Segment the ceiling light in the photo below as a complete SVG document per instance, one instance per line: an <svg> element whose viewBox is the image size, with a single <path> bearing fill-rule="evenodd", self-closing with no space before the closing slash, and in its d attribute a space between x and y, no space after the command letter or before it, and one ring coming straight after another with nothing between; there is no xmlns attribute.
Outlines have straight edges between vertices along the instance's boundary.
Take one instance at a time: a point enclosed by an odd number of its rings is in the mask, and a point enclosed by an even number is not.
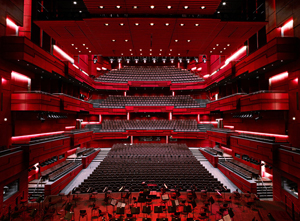
<svg viewBox="0 0 300 221"><path fill-rule="evenodd" d="M161 55L161 53L158 54Z"/></svg>
<svg viewBox="0 0 300 221"><path fill-rule="evenodd" d="M123 26L124 26L124 23L121 23L118 25Z"/></svg>
<svg viewBox="0 0 300 221"><path fill-rule="evenodd" d="M152 55L152 53L149 54Z"/></svg>
<svg viewBox="0 0 300 221"><path fill-rule="evenodd" d="M120 54L123 55L123 53Z"/></svg>
<svg viewBox="0 0 300 221"><path fill-rule="evenodd" d="M212 49L215 50L215 48Z"/></svg>
<svg viewBox="0 0 300 221"><path fill-rule="evenodd" d="M162 49L159 50L162 51Z"/></svg>
<svg viewBox="0 0 300 221"><path fill-rule="evenodd" d="M133 6L133 9L137 9L139 7L137 6Z"/></svg>
<svg viewBox="0 0 300 221"><path fill-rule="evenodd" d="M91 51L88 52L91 53Z"/></svg>
<svg viewBox="0 0 300 221"><path fill-rule="evenodd" d="M113 39L111 40L114 42L117 40Z"/></svg>
<svg viewBox="0 0 300 221"><path fill-rule="evenodd" d="M154 23L150 23L150 26L154 26Z"/></svg>
<svg viewBox="0 0 300 221"><path fill-rule="evenodd" d="M226 48L223 49L226 50Z"/></svg>
<svg viewBox="0 0 300 221"><path fill-rule="evenodd" d="M117 5L116 8L120 9L122 7L119 5Z"/></svg>
<svg viewBox="0 0 300 221"><path fill-rule="evenodd" d="M227 46L230 46L230 44L227 44Z"/></svg>
<svg viewBox="0 0 300 221"><path fill-rule="evenodd" d="M125 39L125 42L128 42L128 39Z"/></svg>
<svg viewBox="0 0 300 221"><path fill-rule="evenodd" d="M129 49L129 51L132 51L132 49Z"/></svg>
<svg viewBox="0 0 300 221"><path fill-rule="evenodd" d="M181 22L180 26L184 26L183 22L182 24Z"/></svg>
<svg viewBox="0 0 300 221"><path fill-rule="evenodd" d="M191 42L191 40L187 40L187 42Z"/></svg>
<svg viewBox="0 0 300 221"><path fill-rule="evenodd" d="M198 26L200 25L197 23L193 25Z"/></svg>
<svg viewBox="0 0 300 221"><path fill-rule="evenodd" d="M152 51L152 49L148 49L151 51Z"/></svg>
<svg viewBox="0 0 300 221"><path fill-rule="evenodd" d="M142 49L139 50L142 51Z"/></svg>
<svg viewBox="0 0 300 221"><path fill-rule="evenodd" d="M172 49L169 50L172 51Z"/></svg>
<svg viewBox="0 0 300 221"><path fill-rule="evenodd" d="M100 9L103 9L105 7L103 6L99 6Z"/></svg>
<svg viewBox="0 0 300 221"><path fill-rule="evenodd" d="M103 24L106 26L107 26L110 24L108 23Z"/></svg>
<svg viewBox="0 0 300 221"><path fill-rule="evenodd" d="M176 38L175 42L179 42L178 41Z"/></svg>
<svg viewBox="0 0 300 221"><path fill-rule="evenodd" d="M184 9L188 9L189 7L188 6L184 6Z"/></svg>
<svg viewBox="0 0 300 221"><path fill-rule="evenodd" d="M85 48L88 49L88 47Z"/></svg>
<svg viewBox="0 0 300 221"><path fill-rule="evenodd" d="M133 55L133 53L130 54Z"/></svg>
<svg viewBox="0 0 300 221"><path fill-rule="evenodd" d="M76 50L79 48L75 47Z"/></svg>
<svg viewBox="0 0 300 221"><path fill-rule="evenodd" d="M180 53L177 54L180 55Z"/></svg>
<svg viewBox="0 0 300 221"><path fill-rule="evenodd" d="M171 53L168 54L171 55Z"/></svg>
<svg viewBox="0 0 300 221"><path fill-rule="evenodd" d="M72 3L75 5L78 3L75 1Z"/></svg>
<svg viewBox="0 0 300 221"><path fill-rule="evenodd" d="M74 44L70 44L73 46L74 46Z"/></svg>
<svg viewBox="0 0 300 221"><path fill-rule="evenodd" d="M209 52L212 53L212 51Z"/></svg>
<svg viewBox="0 0 300 221"><path fill-rule="evenodd" d="M226 2L223 2L222 5L226 5Z"/></svg>
<svg viewBox="0 0 300 221"><path fill-rule="evenodd" d="M153 9L156 7L153 5L151 5L150 8Z"/></svg>
<svg viewBox="0 0 300 221"><path fill-rule="evenodd" d="M77 51L80 53L81 53L81 51Z"/></svg>
<svg viewBox="0 0 300 221"><path fill-rule="evenodd" d="M217 11L218 15L220 12L221 11Z"/></svg>
<svg viewBox="0 0 300 221"><path fill-rule="evenodd" d="M165 26L169 26L170 24L169 23L165 23Z"/></svg>
<svg viewBox="0 0 300 221"><path fill-rule="evenodd" d="M219 44L216 44L216 46L219 46Z"/></svg>
<svg viewBox="0 0 300 221"><path fill-rule="evenodd" d="M142 55L142 53L139 54Z"/></svg>
<svg viewBox="0 0 300 221"><path fill-rule="evenodd" d="M166 7L169 9L171 9L173 7L169 5L169 6Z"/></svg>
<svg viewBox="0 0 300 221"><path fill-rule="evenodd" d="M205 9L206 7L205 6L201 6L201 9Z"/></svg>
<svg viewBox="0 0 300 221"><path fill-rule="evenodd" d="M136 26L140 25L138 24L140 23L135 23Z"/></svg>
<svg viewBox="0 0 300 221"><path fill-rule="evenodd" d="M219 52L222 53L222 51Z"/></svg>
<svg viewBox="0 0 300 221"><path fill-rule="evenodd" d="M82 45L85 46L85 44Z"/></svg>
<svg viewBox="0 0 300 221"><path fill-rule="evenodd" d="M83 13L82 12L80 9L79 13Z"/></svg>

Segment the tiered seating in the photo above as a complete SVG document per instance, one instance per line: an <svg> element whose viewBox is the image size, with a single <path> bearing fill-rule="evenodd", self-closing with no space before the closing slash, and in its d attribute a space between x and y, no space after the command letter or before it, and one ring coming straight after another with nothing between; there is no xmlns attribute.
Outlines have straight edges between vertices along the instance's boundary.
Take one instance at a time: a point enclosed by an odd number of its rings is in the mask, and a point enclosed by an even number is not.
<svg viewBox="0 0 300 221"><path fill-rule="evenodd" d="M48 179L51 181L53 181L59 178L60 177L73 169L78 166L79 163L77 162L65 161L52 167L42 172L41 174L44 180Z"/></svg>
<svg viewBox="0 0 300 221"><path fill-rule="evenodd" d="M113 191L118 191L121 186L125 186L125 188L130 188L134 191L143 191L142 182L148 182L150 190L160 190L165 183L169 188L182 187L183 191L190 189L192 185L195 185L199 190L207 188L210 192L221 187L222 190L221 183L208 172L197 160L185 144L148 144L135 144L131 145L127 144L118 144L114 145L108 155L98 167L94 171L79 187L81 192L86 192L90 187L94 188L97 192L101 192L106 187Z"/></svg>
<svg viewBox="0 0 300 221"><path fill-rule="evenodd" d="M231 159L233 160L225 161L221 161L218 163L228 168L246 179L252 179L253 176L255 178L259 176L259 171L238 161Z"/></svg>
<svg viewBox="0 0 300 221"><path fill-rule="evenodd" d="M147 97L143 96L130 96L114 95L110 95L108 98L97 105L94 101L92 106L99 108L123 108L126 106L173 106L176 108L197 108L201 107L199 102L198 102L188 95L168 96L151 96Z"/></svg>
<svg viewBox="0 0 300 221"><path fill-rule="evenodd" d="M194 132L198 132L200 131L197 126L197 121L195 120L166 120L162 119L164 120L104 120L102 123L102 128L99 132L113 132L131 130L172 130L181 131Z"/></svg>
<svg viewBox="0 0 300 221"><path fill-rule="evenodd" d="M204 80L198 76L193 74L186 70L182 70L174 67L165 67L143 66L134 66L132 67L125 67L119 70L113 70L97 78L96 81L105 82L111 82L126 83L129 81L171 81L174 83L198 82L200 82Z"/></svg>

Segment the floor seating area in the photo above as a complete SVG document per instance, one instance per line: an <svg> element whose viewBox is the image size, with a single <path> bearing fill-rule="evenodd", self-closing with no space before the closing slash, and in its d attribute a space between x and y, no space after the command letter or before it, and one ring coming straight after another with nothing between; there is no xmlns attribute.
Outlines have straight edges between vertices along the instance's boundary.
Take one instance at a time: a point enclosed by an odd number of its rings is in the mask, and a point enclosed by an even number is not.
<svg viewBox="0 0 300 221"><path fill-rule="evenodd" d="M104 100L100 103L96 103L96 101L92 101L95 108L123 108L126 106L173 106L179 108L197 108L201 107L199 102L194 99L190 96L188 95L166 96L147 96L149 97L141 96L129 96L113 95L109 95L108 98Z"/></svg>
<svg viewBox="0 0 300 221"><path fill-rule="evenodd" d="M238 161L233 159L230 160L220 161L219 160L219 164L226 167L231 170L233 170L233 171L246 179L251 180L249 179L256 178L260 175L259 170L257 170Z"/></svg>
<svg viewBox="0 0 300 221"><path fill-rule="evenodd" d="M193 74L187 70L183 70L173 67L163 66L165 67L159 66L155 67L151 66L138 66L126 67L118 70L112 70L109 72L96 78L95 80L101 82L111 82L126 83L129 81L171 81L175 83L200 82L204 80L198 76Z"/></svg>
<svg viewBox="0 0 300 221"><path fill-rule="evenodd" d="M118 131L135 130L170 130L181 131L198 132L200 131L196 120L168 120L163 119L159 120L104 120L102 123L102 128L99 132L114 132Z"/></svg>
<svg viewBox="0 0 300 221"><path fill-rule="evenodd" d="M110 191L117 192L123 186L127 189L137 192L144 189L141 183L146 182L150 190L159 190L166 186L170 189L174 189L180 187L183 192L194 186L199 190L215 191L215 189L223 190L224 188L222 184L207 171L205 167L200 164L189 149L185 144L135 144L131 145L127 144L115 144L101 164L94 170L92 174L79 185L78 189L84 193L92 188L98 192L102 192L107 187Z"/></svg>

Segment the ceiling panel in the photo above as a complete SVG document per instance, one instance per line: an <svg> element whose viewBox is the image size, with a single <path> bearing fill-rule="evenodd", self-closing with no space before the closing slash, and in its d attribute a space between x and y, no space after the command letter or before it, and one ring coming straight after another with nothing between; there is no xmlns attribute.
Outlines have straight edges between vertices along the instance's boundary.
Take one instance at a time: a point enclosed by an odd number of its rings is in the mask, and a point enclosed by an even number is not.
<svg viewBox="0 0 300 221"><path fill-rule="evenodd" d="M35 23L67 49L74 54L100 54L104 56L142 56L159 56L178 56L178 52L182 56L197 56L203 54L221 54L225 55L233 52L249 38L265 25L265 22L230 22L217 19L174 18L94 18L81 21L36 21ZM154 23L153 27L149 23ZM169 26L164 25L168 22ZM134 25L139 22L138 26Z"/></svg>

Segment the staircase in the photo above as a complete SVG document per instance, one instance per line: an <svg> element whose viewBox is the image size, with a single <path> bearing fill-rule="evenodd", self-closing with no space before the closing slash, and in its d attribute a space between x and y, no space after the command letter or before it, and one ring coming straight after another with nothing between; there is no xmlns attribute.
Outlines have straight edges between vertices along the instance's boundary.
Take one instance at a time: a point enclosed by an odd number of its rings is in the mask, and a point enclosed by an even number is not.
<svg viewBox="0 0 300 221"><path fill-rule="evenodd" d="M44 197L45 182L44 181L40 181L40 183L38 179L36 179L31 181L30 181L28 185L28 196L30 196L29 200L30 199L36 199L41 196L42 196L42 200Z"/></svg>
<svg viewBox="0 0 300 221"><path fill-rule="evenodd" d="M265 178L261 178L264 180L263 181L262 183L261 179L256 181L257 185L257 195L259 195L259 198L264 200L268 200L272 201L273 199L273 185L272 180Z"/></svg>
<svg viewBox="0 0 300 221"><path fill-rule="evenodd" d="M199 148L189 148L190 150L196 158L198 161L208 161L199 150Z"/></svg>

